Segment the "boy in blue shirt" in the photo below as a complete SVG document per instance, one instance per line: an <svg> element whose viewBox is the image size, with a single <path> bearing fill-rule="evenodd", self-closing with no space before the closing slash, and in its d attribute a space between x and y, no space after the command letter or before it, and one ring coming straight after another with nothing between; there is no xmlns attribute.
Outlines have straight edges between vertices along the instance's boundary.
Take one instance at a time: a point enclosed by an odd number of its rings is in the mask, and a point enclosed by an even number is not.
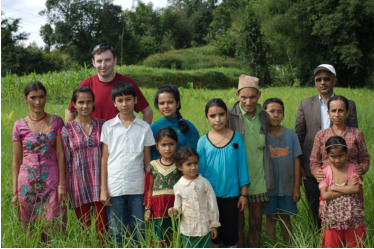
<svg viewBox="0 0 374 249"><path fill-rule="evenodd" d="M150 161L150 147L155 144L152 132L148 123L138 118L134 114L134 106L137 101L135 88L129 82L118 82L112 89L112 98L115 106L119 112L114 118L107 121L103 124L101 137L102 147L101 184L100 199L107 207L107 211L110 233L115 240L116 246L123 246L123 237L125 234L125 228L129 226L139 247L139 242L138 234L144 232L144 208L143 204L144 196L144 191L145 167L149 165Z"/></svg>
<svg viewBox="0 0 374 249"><path fill-rule="evenodd" d="M270 123L267 138L269 148L274 169L274 188L268 191L269 201L264 203L262 211L266 216L266 229L274 241L275 239L275 226L277 221L279 221L283 236L283 238L287 243L289 240L289 233L291 230L290 214L297 214L297 208L296 204L300 198L300 162L299 157L302 153L298 138L295 132L282 126L281 123L284 117L284 104L279 98L270 98L265 101L262 108L268 113Z"/></svg>

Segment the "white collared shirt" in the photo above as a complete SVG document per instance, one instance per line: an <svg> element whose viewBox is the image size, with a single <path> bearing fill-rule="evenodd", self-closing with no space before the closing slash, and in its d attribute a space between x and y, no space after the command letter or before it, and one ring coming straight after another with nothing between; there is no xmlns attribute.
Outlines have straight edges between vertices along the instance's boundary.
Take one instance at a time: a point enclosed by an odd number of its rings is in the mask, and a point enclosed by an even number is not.
<svg viewBox="0 0 374 249"><path fill-rule="evenodd" d="M174 191L175 197L174 208L178 210L179 213L182 213L182 219L180 227L181 234L188 236L204 236L209 233L211 228L216 228L220 226L219 217L219 212L215 194L210 182L199 174L198 177L193 180L188 180L182 176L178 182L174 186Z"/></svg>
<svg viewBox="0 0 374 249"><path fill-rule="evenodd" d="M320 103L321 121L321 130L326 129L330 127L330 119L328 113L327 100L325 104L324 102L320 95L318 95ZM334 96L334 93L333 93L330 98Z"/></svg>
<svg viewBox="0 0 374 249"><path fill-rule="evenodd" d="M139 119L134 114L135 118L127 129L119 118L119 113L114 118L107 121L103 124L101 136L101 142L105 143L108 147L109 154L108 161L108 174L107 178L109 195L112 197L116 196L134 194L144 194L144 179L145 175L144 170L144 147L154 145L155 141L149 124L144 121Z"/></svg>

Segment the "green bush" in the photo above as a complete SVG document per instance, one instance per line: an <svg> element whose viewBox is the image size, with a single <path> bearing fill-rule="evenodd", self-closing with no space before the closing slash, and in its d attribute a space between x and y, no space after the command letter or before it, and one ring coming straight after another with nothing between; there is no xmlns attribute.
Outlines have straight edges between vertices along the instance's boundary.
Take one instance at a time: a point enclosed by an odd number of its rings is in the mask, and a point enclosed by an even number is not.
<svg viewBox="0 0 374 249"><path fill-rule="evenodd" d="M208 46L185 49L173 50L163 53L159 53L152 55L148 57L143 61L143 65L150 67L176 69L189 70L205 68L228 67L237 68L241 68L241 63L237 60L233 58L225 56L219 55L219 51L214 47L208 45Z"/></svg>

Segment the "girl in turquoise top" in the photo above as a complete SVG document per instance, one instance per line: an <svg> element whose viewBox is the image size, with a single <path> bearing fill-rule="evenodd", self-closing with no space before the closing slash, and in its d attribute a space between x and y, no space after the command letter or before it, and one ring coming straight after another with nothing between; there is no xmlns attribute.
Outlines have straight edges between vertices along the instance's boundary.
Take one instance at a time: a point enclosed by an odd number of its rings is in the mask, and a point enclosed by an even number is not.
<svg viewBox="0 0 374 249"><path fill-rule="evenodd" d="M188 146L196 149L198 140L199 140L200 136L197 129L195 127L190 121L183 119L180 113L181 106L180 95L178 89L174 86L166 85L160 87L157 92L155 97L154 104L155 106L160 112L163 117L151 125L151 128L154 135L161 129L166 127L170 127L176 131L178 138L178 142L177 149L184 146ZM154 145L151 148L151 156L152 160L157 160L160 156Z"/></svg>
<svg viewBox="0 0 374 249"><path fill-rule="evenodd" d="M218 237L212 242L218 246L221 242L227 247L236 247L238 240L238 209L243 212L247 205L247 186L249 183L249 177L246 153L244 143L240 133L226 127L227 115L227 108L225 103L220 99L213 99L207 102L205 110L207 120L212 128L208 133L200 138L198 143L197 150L200 157L199 162L199 172L204 177L208 179L212 186L217 197L217 201L220 214L220 222L222 226L218 229Z"/></svg>

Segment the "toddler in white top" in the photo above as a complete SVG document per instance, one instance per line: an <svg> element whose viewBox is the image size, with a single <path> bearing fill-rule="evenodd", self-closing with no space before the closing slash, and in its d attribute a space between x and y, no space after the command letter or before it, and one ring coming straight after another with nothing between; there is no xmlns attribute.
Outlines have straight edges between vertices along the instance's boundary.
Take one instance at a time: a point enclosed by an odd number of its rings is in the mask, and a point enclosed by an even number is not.
<svg viewBox="0 0 374 249"><path fill-rule="evenodd" d="M175 156L175 161L178 168L183 174L179 181L174 186L174 190L175 198L174 207L169 209L169 216L183 214L180 226L183 248L208 248L212 247L211 237L213 239L217 237L217 229L220 225L219 220L219 212L214 191L208 180L198 174L198 160L199 156L195 150L189 147L183 147L178 150Z"/></svg>

